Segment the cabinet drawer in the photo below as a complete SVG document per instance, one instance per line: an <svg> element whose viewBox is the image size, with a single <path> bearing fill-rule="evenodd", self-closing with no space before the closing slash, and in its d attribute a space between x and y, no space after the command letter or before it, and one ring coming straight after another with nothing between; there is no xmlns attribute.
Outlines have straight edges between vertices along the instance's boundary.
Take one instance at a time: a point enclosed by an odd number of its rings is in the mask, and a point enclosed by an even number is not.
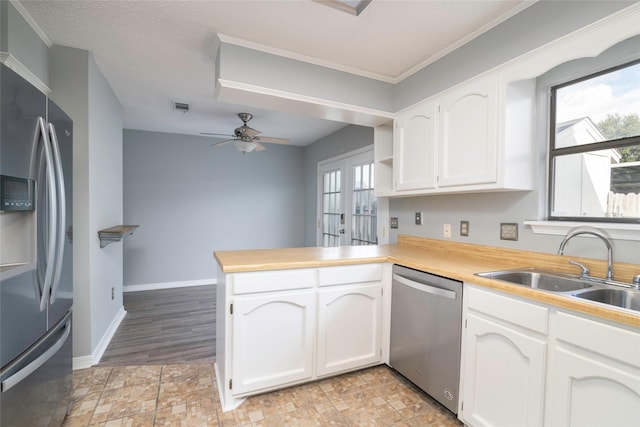
<svg viewBox="0 0 640 427"><path fill-rule="evenodd" d="M316 282L316 269L295 269L291 270L261 271L257 272L236 273L232 275L233 294L241 294L287 290L301 289L314 287Z"/></svg>
<svg viewBox="0 0 640 427"><path fill-rule="evenodd" d="M548 332L548 308L526 302L513 298L473 287L467 287L464 292L468 301L469 308L486 314L496 318L531 330L546 335Z"/></svg>
<svg viewBox="0 0 640 427"><path fill-rule="evenodd" d="M365 264L363 265L359 265L335 267L320 268L318 278L319 282L319 286L326 286L343 284L371 282L382 280L382 264Z"/></svg>
<svg viewBox="0 0 640 427"><path fill-rule="evenodd" d="M640 368L640 331L636 332L604 323L583 318L562 312L558 312L558 327L557 338L568 343L575 345Z"/></svg>

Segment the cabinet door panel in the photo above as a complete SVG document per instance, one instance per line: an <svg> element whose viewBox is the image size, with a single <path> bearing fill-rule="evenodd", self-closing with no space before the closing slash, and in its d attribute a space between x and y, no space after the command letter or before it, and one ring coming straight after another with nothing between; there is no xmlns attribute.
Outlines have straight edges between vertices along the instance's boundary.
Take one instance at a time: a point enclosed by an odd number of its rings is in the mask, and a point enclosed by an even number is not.
<svg viewBox="0 0 640 427"><path fill-rule="evenodd" d="M495 77L478 81L447 94L440 100L439 153L439 174L438 187L460 185L493 183L497 181L497 130L498 126L497 103L497 83Z"/></svg>
<svg viewBox="0 0 640 427"><path fill-rule="evenodd" d="M465 374L463 396L465 421L475 426L542 426L543 416L544 382L547 343L470 313L467 318L467 326L465 330Z"/></svg>
<svg viewBox="0 0 640 427"><path fill-rule="evenodd" d="M550 399L552 419L551 425L564 427L577 426L583 427L598 426L636 427L640 425L640 373L638 369L633 369L626 372L582 355L563 349L558 349L555 358L552 399Z"/></svg>
<svg viewBox="0 0 640 427"><path fill-rule="evenodd" d="M233 394L239 394L284 384L312 377L312 358L314 330L314 292L309 292L244 297L239 297L234 300L233 325Z"/></svg>
<svg viewBox="0 0 640 427"><path fill-rule="evenodd" d="M394 140L394 161L393 165L396 190L410 190L435 188L436 142L436 113L435 104L429 103L417 107L407 112L402 113L397 119Z"/></svg>
<svg viewBox="0 0 640 427"><path fill-rule="evenodd" d="M324 289L319 292L318 303L318 363L317 372L319 376L342 371L372 364L381 360L381 285L374 285L354 288Z"/></svg>

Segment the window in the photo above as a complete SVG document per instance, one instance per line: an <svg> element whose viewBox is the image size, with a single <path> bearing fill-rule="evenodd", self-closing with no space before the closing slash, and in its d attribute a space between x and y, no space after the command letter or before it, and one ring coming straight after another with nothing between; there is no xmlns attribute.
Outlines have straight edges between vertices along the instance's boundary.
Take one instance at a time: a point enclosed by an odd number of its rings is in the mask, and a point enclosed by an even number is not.
<svg viewBox="0 0 640 427"><path fill-rule="evenodd" d="M551 87L551 123L549 161L549 219L640 223L640 60L575 80Z"/></svg>

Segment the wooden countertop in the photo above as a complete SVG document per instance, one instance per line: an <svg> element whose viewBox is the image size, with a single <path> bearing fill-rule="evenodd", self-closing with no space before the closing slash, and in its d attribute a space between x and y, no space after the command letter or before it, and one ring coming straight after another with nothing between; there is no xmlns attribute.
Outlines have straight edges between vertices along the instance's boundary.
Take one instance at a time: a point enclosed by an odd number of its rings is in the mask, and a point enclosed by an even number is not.
<svg viewBox="0 0 640 427"><path fill-rule="evenodd" d="M569 259L586 264L595 276L604 276L606 262L594 259L571 257L479 245L405 236L399 236L397 245L340 247L330 248L312 247L277 249L221 251L213 253L223 273L337 266L383 262L394 263L509 293L521 297L640 328L640 315L626 310L608 307L575 298L478 276L474 273L522 267L533 267L576 274L575 268L567 263ZM616 263L614 271L618 280L630 282L634 274L640 273L640 264Z"/></svg>

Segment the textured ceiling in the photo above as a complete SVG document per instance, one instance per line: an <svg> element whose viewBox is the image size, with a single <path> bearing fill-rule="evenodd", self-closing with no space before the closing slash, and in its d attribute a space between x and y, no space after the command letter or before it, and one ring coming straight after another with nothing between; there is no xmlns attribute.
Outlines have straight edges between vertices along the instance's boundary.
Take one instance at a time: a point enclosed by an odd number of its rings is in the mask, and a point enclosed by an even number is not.
<svg viewBox="0 0 640 427"><path fill-rule="evenodd" d="M430 0L373 0L359 16L353 16L310 0L256 0L164 1L158 0L118 1L47 1L21 1L23 6L53 43L92 51L98 65L124 107L125 128L197 135L201 132L229 133L241 123L234 114L246 110L255 114L250 126L262 130L264 135L289 138L297 145L306 145L340 128L345 124L315 118L217 102L213 97L214 83L214 40L217 33L310 58L317 63L390 82L399 81L416 70L483 32L532 3L519 1L457 0L434 1ZM192 104L188 115L172 111L173 100Z"/></svg>

